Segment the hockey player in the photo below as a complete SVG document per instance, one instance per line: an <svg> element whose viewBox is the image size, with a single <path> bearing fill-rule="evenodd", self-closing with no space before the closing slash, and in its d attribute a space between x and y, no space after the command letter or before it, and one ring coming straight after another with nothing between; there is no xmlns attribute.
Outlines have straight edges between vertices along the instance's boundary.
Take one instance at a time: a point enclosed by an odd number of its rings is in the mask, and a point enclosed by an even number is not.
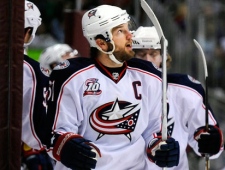
<svg viewBox="0 0 225 170"><path fill-rule="evenodd" d="M56 44L54 45L49 47L44 50L43 51L40 56L39 59L39 60L41 67L42 70L48 74L46 75L50 75L51 72L53 68L61 62L65 60L70 58L74 58L78 56L78 52L75 48L74 50L67 44Z"/></svg>
<svg viewBox="0 0 225 170"><path fill-rule="evenodd" d="M51 160L45 150L40 140L43 138L44 133L43 126L46 119L46 108L44 104L45 89L48 84L48 78L41 71L39 63L28 56L24 53L23 74L23 101L22 124L22 142L24 142L22 145L22 151L23 161L29 169L43 169L49 170L53 169L53 164L52 166ZM25 1L25 5L24 22L25 22L24 29L24 48L28 47L34 38L37 29L41 23L40 13L36 5L29 1Z"/></svg>
<svg viewBox="0 0 225 170"><path fill-rule="evenodd" d="M147 155L156 161L158 166L165 167L169 167L176 166L179 161L179 146L178 142L171 138L164 142L155 134L161 130L161 117L162 109L161 98L162 94L160 73L151 63L147 63L139 59L132 59L134 55L132 48L132 35L128 27L128 23L130 18L126 11L114 6L106 5L102 5L88 11L83 15L82 22L83 32L91 47L91 58L79 58L69 59L54 68L50 76L51 95L49 96L47 118L48 116L48 140L46 144L53 152L53 157L60 162L57 162L55 169L61 170L70 169L87 169L105 170L120 169L147 170L147 164L148 160ZM151 150L155 150L155 154L151 154Z"/></svg>
<svg viewBox="0 0 225 170"><path fill-rule="evenodd" d="M210 107L208 114L209 118L209 130L205 132L205 105L204 100L205 96L203 87L200 83L189 75L177 74L168 74L167 78L168 82L167 96L169 101L168 128L168 134L174 138L179 141L180 147L180 162L177 167L169 168L168 169L180 170L183 169L188 170L188 163L186 151L187 143L191 146L198 156L204 156L205 154L209 154L211 158L217 158L221 153L223 149L223 138L222 133ZM155 28L156 27L144 27L140 26L136 31L133 36L133 48L136 53L135 57L143 59L151 62L159 69L161 69L162 58L160 52L161 47L159 37ZM150 169L158 169L154 164L150 164ZM167 66L171 61L170 55L167 59ZM175 116L171 116L171 113L175 113Z"/></svg>

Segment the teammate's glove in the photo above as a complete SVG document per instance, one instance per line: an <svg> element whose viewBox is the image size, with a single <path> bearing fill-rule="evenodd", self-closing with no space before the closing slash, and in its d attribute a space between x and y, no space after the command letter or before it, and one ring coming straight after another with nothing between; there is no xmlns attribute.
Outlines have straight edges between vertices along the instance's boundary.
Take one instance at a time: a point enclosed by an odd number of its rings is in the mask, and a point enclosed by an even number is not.
<svg viewBox="0 0 225 170"><path fill-rule="evenodd" d="M79 170L87 170L94 169L96 165L97 161L96 156L97 158L97 153L100 157L101 155L99 149L88 140L84 139L82 136L72 133L67 133L65 134L60 136L57 140L55 145L53 149L53 155L56 159L57 160L62 162L62 164L63 164L69 168Z"/></svg>
<svg viewBox="0 0 225 170"><path fill-rule="evenodd" d="M216 126L209 125L208 127L208 131L206 131L205 126L201 127L196 130L194 134L194 138L198 143L198 150L204 157L204 154L208 154L213 155L218 153L219 152L222 145L223 138L222 131Z"/></svg>
<svg viewBox="0 0 225 170"><path fill-rule="evenodd" d="M25 144L23 144L22 155L22 161L26 166L28 170L53 170L54 165L53 162L53 161L46 152L45 150L36 150L29 147Z"/></svg>
<svg viewBox="0 0 225 170"><path fill-rule="evenodd" d="M150 161L153 162L160 167L170 167L177 166L179 162L179 143L172 138L171 137L166 140L167 141L163 141L160 139L158 139L151 144L150 145L147 149L147 155Z"/></svg>

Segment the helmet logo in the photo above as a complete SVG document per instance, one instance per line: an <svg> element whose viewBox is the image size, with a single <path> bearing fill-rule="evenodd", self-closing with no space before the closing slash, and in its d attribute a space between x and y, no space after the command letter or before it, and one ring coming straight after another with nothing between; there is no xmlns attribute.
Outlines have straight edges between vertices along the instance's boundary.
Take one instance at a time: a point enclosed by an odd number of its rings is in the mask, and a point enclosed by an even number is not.
<svg viewBox="0 0 225 170"><path fill-rule="evenodd" d="M134 40L132 40L133 44L140 44L138 41Z"/></svg>
<svg viewBox="0 0 225 170"><path fill-rule="evenodd" d="M27 3L28 10L29 9L33 9L33 4L31 3Z"/></svg>
<svg viewBox="0 0 225 170"><path fill-rule="evenodd" d="M89 19L90 17L95 16L95 14L97 10L95 9L91 10L88 14Z"/></svg>

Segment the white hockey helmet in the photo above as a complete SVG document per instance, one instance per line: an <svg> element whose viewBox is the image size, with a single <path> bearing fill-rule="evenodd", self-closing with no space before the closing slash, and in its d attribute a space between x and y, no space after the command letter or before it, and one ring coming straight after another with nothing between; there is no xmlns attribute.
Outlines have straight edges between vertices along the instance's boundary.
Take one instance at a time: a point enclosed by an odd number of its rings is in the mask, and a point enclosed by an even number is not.
<svg viewBox="0 0 225 170"><path fill-rule="evenodd" d="M41 54L39 58L40 65L43 70L48 70L46 71L50 74L52 70L51 66L50 65L54 63L55 63L57 64L65 60L61 57L67 53L70 53L70 58L71 58L78 54L78 52L77 50L73 50L69 45L65 44L56 44L54 45L49 47L44 50Z"/></svg>
<svg viewBox="0 0 225 170"><path fill-rule="evenodd" d="M82 22L82 27L84 36L85 36L89 43L91 47L95 47L97 48L104 53L109 54L110 59L117 63L121 63L114 57L113 53L115 49L114 41L113 43L111 29L119 25L126 23L130 21L130 17L127 13L126 10L122 10L121 8L115 6L107 5L101 5L88 11L83 15ZM98 46L95 41L95 37L98 35L102 35L105 39L106 41L111 43L113 46L113 50L109 52L105 52L99 47Z"/></svg>
<svg viewBox="0 0 225 170"><path fill-rule="evenodd" d="M161 46L159 37L157 32L154 26L150 27L144 27L140 26L133 34L132 41L132 48L135 49L161 49Z"/></svg>
<svg viewBox="0 0 225 170"><path fill-rule="evenodd" d="M25 1L25 5L24 22L24 28L31 27L33 28L33 31L32 32L30 41L28 43L24 43L24 47L28 47L26 46L30 45L34 38L38 27L41 25L41 20L40 15L41 15L39 10L35 4L29 1Z"/></svg>

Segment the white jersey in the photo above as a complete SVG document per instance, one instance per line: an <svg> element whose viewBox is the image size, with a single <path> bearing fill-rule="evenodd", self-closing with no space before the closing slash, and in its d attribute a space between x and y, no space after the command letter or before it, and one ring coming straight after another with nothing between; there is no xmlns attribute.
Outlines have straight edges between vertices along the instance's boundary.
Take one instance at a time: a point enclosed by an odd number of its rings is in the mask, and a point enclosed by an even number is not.
<svg viewBox="0 0 225 170"><path fill-rule="evenodd" d="M110 69L95 61L85 58L74 58L62 63L55 68L50 76L51 94L48 105L48 117L55 119L53 120L48 120L51 127L55 133L62 134L68 132L78 133L86 139L90 140L100 149L102 157L98 159L95 170L110 170L114 169L123 170L147 170L146 164L149 161L146 155L146 148L150 140L154 138L155 133L159 132L161 128L161 121L162 105L161 101L162 95L162 82L157 70L153 67L151 63L146 63L139 59L132 59L127 62L120 69ZM61 170L68 169L58 162L55 169ZM50 140L52 135L50 133L48 139Z"/></svg>
<svg viewBox="0 0 225 170"><path fill-rule="evenodd" d="M23 75L23 101L22 122L22 141L28 145L29 146L35 149L39 149L43 148L40 139L43 138L43 126L44 122L46 119L46 108L44 104L44 89L46 88L48 81L48 77L44 75L40 69L39 63L25 55L24 54Z"/></svg>
<svg viewBox="0 0 225 170"><path fill-rule="evenodd" d="M186 151L187 145L188 143L200 157L200 153L198 151L198 146L197 142L194 138L194 132L200 127L205 125L205 113L204 94L204 90L202 86L198 81L194 80L191 76L179 74L168 74L168 84L167 95L169 103L168 126L168 134L178 141L180 146L180 158L178 166L166 169L173 170L189 170L188 163L187 155ZM209 108L208 117L209 115L209 125L217 125L217 121L216 121L212 112L211 108ZM154 164L149 162L149 169L153 169L156 170L161 169ZM218 153L214 158L219 156L224 148L221 148L221 152ZM172 112L176 117L170 116Z"/></svg>

